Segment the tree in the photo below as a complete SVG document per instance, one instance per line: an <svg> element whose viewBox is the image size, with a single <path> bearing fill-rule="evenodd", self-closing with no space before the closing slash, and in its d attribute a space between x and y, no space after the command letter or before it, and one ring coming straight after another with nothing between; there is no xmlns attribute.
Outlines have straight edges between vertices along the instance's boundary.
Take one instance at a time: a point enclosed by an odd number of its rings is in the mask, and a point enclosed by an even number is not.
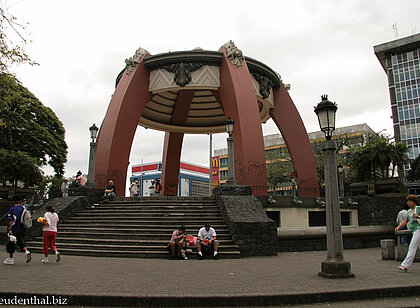
<svg viewBox="0 0 420 308"><path fill-rule="evenodd" d="M13 151L2 149L0 149L0 173L2 177L3 186L5 186L7 181L11 182L15 188L17 185L17 181L20 180L24 182L27 186L38 184L42 179L42 172L37 164L36 160L25 153L20 151Z"/></svg>
<svg viewBox="0 0 420 308"><path fill-rule="evenodd" d="M285 182L290 182L291 178L291 174L294 170L290 156L286 147L278 148L279 149L271 150L267 151L266 155L267 163L267 181L269 185L275 186L280 183Z"/></svg>
<svg viewBox="0 0 420 308"><path fill-rule="evenodd" d="M358 180L359 181L366 181L372 178L389 178L394 176L395 171L395 167L407 161L407 146L401 143L397 143L393 142L388 138L384 136L378 136L375 138L370 138L365 145L352 147L346 152L345 157L346 164L350 167Z"/></svg>
<svg viewBox="0 0 420 308"><path fill-rule="evenodd" d="M48 164L53 168L56 174L61 176L64 172L64 163L66 162L67 150L67 146L64 137L65 131L62 124L52 110L41 103L29 90L22 86L16 78L5 73L0 73L0 148L12 151L20 151L25 153L36 160L36 165L40 166Z"/></svg>
<svg viewBox="0 0 420 308"><path fill-rule="evenodd" d="M411 168L408 173L407 176L407 180L412 182L419 181L420 179L420 156L419 156L411 162Z"/></svg>
<svg viewBox="0 0 420 308"><path fill-rule="evenodd" d="M8 13L8 9L3 2L0 2L0 73L9 73L9 65L16 63L27 63L31 65L37 65L37 63L31 60L25 52L25 48L28 42L29 42L27 29L24 23L18 21L18 19L12 15Z"/></svg>

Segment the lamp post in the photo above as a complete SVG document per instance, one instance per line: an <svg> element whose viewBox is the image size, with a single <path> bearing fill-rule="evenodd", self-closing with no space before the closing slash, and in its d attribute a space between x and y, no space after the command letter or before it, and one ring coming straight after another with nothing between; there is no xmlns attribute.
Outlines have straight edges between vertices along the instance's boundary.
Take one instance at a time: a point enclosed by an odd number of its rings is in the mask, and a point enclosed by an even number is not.
<svg viewBox="0 0 420 308"><path fill-rule="evenodd" d="M86 185L89 187L93 187L94 188L96 187L95 182L95 164L96 148L96 144L95 139L97 138L98 128L94 123L89 129L91 138L92 140L90 143L90 151L89 160L88 173L88 177Z"/></svg>
<svg viewBox="0 0 420 308"><path fill-rule="evenodd" d="M344 198L344 169L342 164L339 164L338 167L338 171L339 189L339 196L340 198Z"/></svg>
<svg viewBox="0 0 420 308"><path fill-rule="evenodd" d="M328 101L328 95L322 95L322 101L313 109L317 115L320 127L326 138L322 148L325 158L324 162L325 182L326 187L325 191L326 211L327 252L327 260L321 262L321 271L319 275L326 278L344 278L355 277L351 272L351 267L350 262L345 261L343 255L343 245L341 225L341 220L338 189L337 168L335 156L336 148L336 143L331 140L332 134L335 129L335 115L337 108L337 104Z"/></svg>
<svg viewBox="0 0 420 308"><path fill-rule="evenodd" d="M212 194L212 177L213 172L212 153L212 134L209 134L210 138L209 139L209 196L213 195Z"/></svg>
<svg viewBox="0 0 420 308"><path fill-rule="evenodd" d="M234 162L234 139L232 136L234 130L234 126L235 122L229 117L227 121L226 122L226 130L229 136L227 139L228 149L228 179L226 183L226 184L231 185L236 185L237 183L235 179Z"/></svg>

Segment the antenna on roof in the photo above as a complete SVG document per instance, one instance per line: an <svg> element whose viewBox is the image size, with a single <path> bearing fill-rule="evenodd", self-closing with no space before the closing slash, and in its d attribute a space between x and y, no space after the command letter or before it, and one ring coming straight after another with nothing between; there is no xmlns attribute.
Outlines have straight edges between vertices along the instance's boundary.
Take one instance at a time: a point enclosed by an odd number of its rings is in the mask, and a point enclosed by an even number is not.
<svg viewBox="0 0 420 308"><path fill-rule="evenodd" d="M412 34L416 34L417 30L416 32L416 26L413 22L412 25Z"/></svg>
<svg viewBox="0 0 420 308"><path fill-rule="evenodd" d="M397 23L396 20L393 25L394 32L395 38L398 38L398 34Z"/></svg>

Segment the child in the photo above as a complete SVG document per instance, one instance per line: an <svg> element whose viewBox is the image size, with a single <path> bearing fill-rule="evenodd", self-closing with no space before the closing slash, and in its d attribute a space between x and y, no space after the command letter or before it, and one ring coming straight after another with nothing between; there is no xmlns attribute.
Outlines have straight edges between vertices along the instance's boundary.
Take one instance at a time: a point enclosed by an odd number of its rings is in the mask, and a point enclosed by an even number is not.
<svg viewBox="0 0 420 308"><path fill-rule="evenodd" d="M60 262L61 258L60 254L57 250L56 246L55 246L57 234L57 226L59 218L52 205L46 205L46 211L47 211L44 215L42 223L43 225L43 252L45 257L42 261L42 263L48 263L48 249L50 245L52 251L56 254L56 262Z"/></svg>

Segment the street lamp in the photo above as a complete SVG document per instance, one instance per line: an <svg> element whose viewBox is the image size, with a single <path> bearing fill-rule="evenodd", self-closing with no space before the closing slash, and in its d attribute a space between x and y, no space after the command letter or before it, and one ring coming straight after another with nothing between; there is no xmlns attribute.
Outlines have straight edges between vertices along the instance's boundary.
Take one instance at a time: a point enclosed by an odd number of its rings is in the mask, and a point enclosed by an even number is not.
<svg viewBox="0 0 420 308"><path fill-rule="evenodd" d="M99 131L98 126L97 128L95 124L93 124L89 129L91 135L92 141L93 143L97 137L98 129Z"/></svg>
<svg viewBox="0 0 420 308"><path fill-rule="evenodd" d="M355 277L351 272L351 266L350 262L345 261L343 255L343 245L341 225L341 220L338 189L337 168L335 154L337 148L335 142L331 140L332 134L335 129L335 114L337 110L337 104L328 101L328 95L322 95L322 101L313 109L317 115L321 130L325 134L326 140L322 147L324 154L325 192L326 210L327 251L327 260L321 262L321 271L319 275L326 278L344 278Z"/></svg>
<svg viewBox="0 0 420 308"><path fill-rule="evenodd" d="M89 157L88 176L86 186L94 188L96 187L95 182L95 164L96 148L96 144L95 139L97 138L98 128L94 123L89 129L91 138L92 140L90 143L90 153Z"/></svg>
<svg viewBox="0 0 420 308"><path fill-rule="evenodd" d="M229 136L227 139L228 147L228 179L226 183L226 184L231 185L236 185L234 166L234 139L232 136L234 130L234 126L235 122L229 117L225 124L226 126L226 130Z"/></svg>
<svg viewBox="0 0 420 308"><path fill-rule="evenodd" d="M337 168L338 168L338 172L339 188L339 196L340 198L344 198L344 168L342 164L340 163Z"/></svg>

